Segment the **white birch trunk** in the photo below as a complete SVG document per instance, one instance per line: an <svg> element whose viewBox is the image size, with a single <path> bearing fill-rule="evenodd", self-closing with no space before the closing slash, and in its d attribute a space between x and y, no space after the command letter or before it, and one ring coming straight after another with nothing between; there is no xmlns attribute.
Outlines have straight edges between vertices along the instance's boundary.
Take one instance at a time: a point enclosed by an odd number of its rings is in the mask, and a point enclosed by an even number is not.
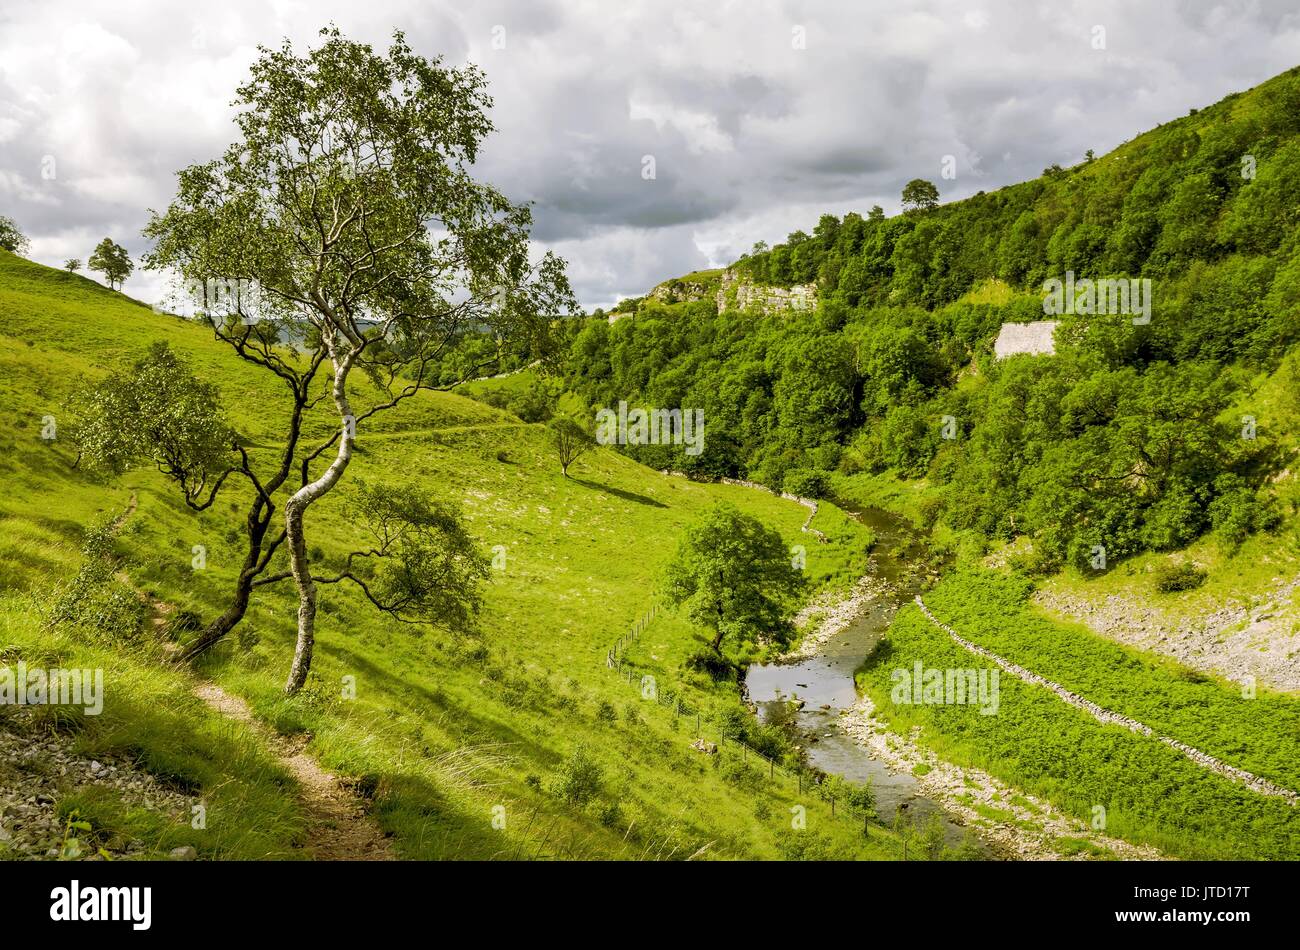
<svg viewBox="0 0 1300 950"><path fill-rule="evenodd" d="M310 571L304 527L304 519L307 509L335 486L351 460L355 433L353 416L346 393L346 383L356 352L351 349L339 360L331 343L330 353L335 372L332 390L332 397L340 417L342 429L336 457L323 474L294 493L285 504L286 539L289 547L290 567L299 595L297 640L291 668L284 692L291 695L303 687L309 672L314 646L314 632L318 592Z"/></svg>

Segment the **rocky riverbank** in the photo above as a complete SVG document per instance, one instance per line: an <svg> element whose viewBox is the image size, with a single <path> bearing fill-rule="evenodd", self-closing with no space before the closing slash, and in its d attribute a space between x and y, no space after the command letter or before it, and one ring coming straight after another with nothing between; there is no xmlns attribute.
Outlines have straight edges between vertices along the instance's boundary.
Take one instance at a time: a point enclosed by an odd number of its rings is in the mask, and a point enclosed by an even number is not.
<svg viewBox="0 0 1300 950"><path fill-rule="evenodd" d="M1013 860L1076 860L1111 856L1131 860L1158 860L1165 857L1156 850L1109 837L1071 816L1062 814L1049 803L1011 787L983 771L960 767L924 748L917 734L906 737L891 732L884 721L875 717L871 699L862 696L853 707L842 712L838 724L845 734L893 773L914 775L919 793L935 802L954 822L971 829L998 855ZM901 593L898 586L878 576L874 571L861 578L848 593L828 594L814 600L795 617L795 624L804 632L796 648L784 658L793 663L820 655L827 643L877 604L886 612L882 623L891 623Z"/></svg>
<svg viewBox="0 0 1300 950"><path fill-rule="evenodd" d="M860 579L847 594L839 592L825 593L815 598L796 614L793 621L801 635L796 647L783 656L783 661L795 662L816 656L830 639L845 629L873 603L886 598L894 589L890 583L872 574L868 574ZM895 608L890 607L891 616Z"/></svg>

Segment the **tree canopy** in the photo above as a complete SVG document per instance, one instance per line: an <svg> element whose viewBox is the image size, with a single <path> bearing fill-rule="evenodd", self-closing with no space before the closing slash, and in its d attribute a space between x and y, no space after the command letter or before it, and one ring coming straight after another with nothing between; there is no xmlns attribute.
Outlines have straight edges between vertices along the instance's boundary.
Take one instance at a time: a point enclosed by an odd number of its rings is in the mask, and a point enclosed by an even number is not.
<svg viewBox="0 0 1300 950"><path fill-rule="evenodd" d="M739 644L752 644L761 639L778 644L787 643L790 632L789 604L804 583L780 534L726 503L718 503L685 531L667 571L665 591L670 602L684 608L688 619L711 632L710 648L720 654L724 640L729 638Z"/></svg>
<svg viewBox="0 0 1300 950"><path fill-rule="evenodd" d="M1233 541L1277 523L1280 481L1288 469L1278 438L1283 407L1243 435L1259 373L1292 373L1300 366L1300 218L1292 197L1300 188L1300 69L1144 134L1113 153L1048 176L911 214L823 215L813 229L747 255L732 266L737 277L759 285L815 284L818 308L812 313L718 310L712 298L668 304L650 298L627 305L635 320L586 321L573 332L565 383L595 408L628 402L702 408L709 423L708 451L696 458L663 446L628 446L621 450L655 467L752 479L778 490L845 487L844 480L887 473L924 482L924 516L932 522L997 539L1033 535L1038 567L1092 562L1095 547L1105 548L1110 564L1141 550L1167 550L1209 531ZM994 359L993 343L1002 324L1043 320L1043 281L1071 270L1080 277L1149 279L1152 287L1150 320L1137 326L1128 315L1063 315L1055 332L1055 355Z"/></svg>
<svg viewBox="0 0 1300 950"><path fill-rule="evenodd" d="M96 246L86 265L90 270L100 272L110 287L120 288L133 271L135 266L126 249L106 237Z"/></svg>
<svg viewBox="0 0 1300 950"><path fill-rule="evenodd" d="M30 246L30 242L13 219L5 216L0 216L0 248L21 255L25 254Z"/></svg>
<svg viewBox="0 0 1300 950"><path fill-rule="evenodd" d="M927 210L934 207L938 204L939 194L937 187L930 181L918 178L910 181L904 186L901 196L902 206L905 211L922 210Z"/></svg>

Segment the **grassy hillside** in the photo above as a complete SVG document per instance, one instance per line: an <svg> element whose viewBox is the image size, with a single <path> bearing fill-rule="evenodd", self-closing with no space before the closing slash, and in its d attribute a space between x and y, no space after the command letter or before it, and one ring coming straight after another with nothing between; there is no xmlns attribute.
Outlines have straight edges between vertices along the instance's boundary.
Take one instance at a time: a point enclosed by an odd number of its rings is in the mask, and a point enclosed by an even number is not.
<svg viewBox="0 0 1300 950"><path fill-rule="evenodd" d="M403 858L595 857L635 858L892 857L901 850L894 834L831 814L812 794L726 754L710 758L690 748L696 719L653 701L604 667L605 650L653 603L659 574L683 526L713 501L724 498L802 544L805 508L762 493L665 477L610 451L598 450L575 465L576 478L562 479L541 428L457 395L426 395L361 431L349 480L411 481L461 504L476 540L505 557L487 589L481 637L464 639L401 625L378 615L347 589L324 589L315 667L306 690L289 700L280 691L292 649L294 601L286 591L262 588L240 630L191 671L169 666L164 645L222 607L242 552L238 531L244 499L235 493L199 516L187 510L158 473L139 469L106 481L76 468L66 440L40 438L46 415L63 423L63 401L78 378L95 376L162 339L188 358L199 375L218 384L234 425L253 450L270 442L282 415L274 381L231 355L200 326L161 314L95 284L0 252L0 409L13 423L0 434L0 580L0 648L7 662L104 668L107 696L100 717L48 706L16 727L56 729L89 754L123 753L202 799L209 809L206 831L123 807L110 790L60 803L90 820L97 843L120 834L144 838L152 851L191 843L204 858L286 857L301 853L305 823L291 781L247 728L220 718L192 695L199 676L246 698L262 721L302 739L323 765L352 780ZM45 627L44 607L78 569L85 525L130 511L116 544L120 583L165 625L137 636L92 625ZM683 675L680 665L696 636L683 621L662 610L647 632L660 694L680 693L682 710L698 712L706 736L735 728L737 701L707 681ZM808 545L809 574L820 582L849 577L864 564L870 537L828 505L817 520L833 543ZM312 510L313 558L325 567L360 541L343 489ZM808 808L807 831L791 831L792 807ZM327 432L330 418L324 412L307 422L312 434ZM206 569L192 568L192 547L206 547ZM585 783L591 794L561 794Z"/></svg>

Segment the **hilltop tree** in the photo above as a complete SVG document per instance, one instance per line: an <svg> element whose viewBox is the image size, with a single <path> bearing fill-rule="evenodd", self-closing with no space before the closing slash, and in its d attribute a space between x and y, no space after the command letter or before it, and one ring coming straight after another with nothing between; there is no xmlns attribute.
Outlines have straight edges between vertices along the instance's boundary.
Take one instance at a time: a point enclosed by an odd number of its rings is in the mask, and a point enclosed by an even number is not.
<svg viewBox="0 0 1300 950"><path fill-rule="evenodd" d="M217 280L257 289L256 294L230 294L204 312L218 339L284 383L288 413L270 471L265 473L242 448L237 468L257 494L249 518L249 549L239 584L254 585L281 543L287 546L289 570L265 580L293 579L298 595L298 636L286 692L297 692L307 678L314 649L317 587L308 552L306 516L312 506L336 488L352 461L358 433L375 417L427 389L446 389L512 359L544 359L552 350L554 316L576 307L561 260L548 253L535 263L528 254L531 212L469 174L483 140L492 129L484 76L475 66L454 69L416 55L397 31L386 57L327 28L321 45L299 56L287 41L278 49L263 48L237 98L239 139L218 159L180 171L177 197L164 214L153 214L145 233L156 242L147 265L177 273L191 286ZM331 436L312 443L302 434L305 413L322 400L336 418ZM446 358L483 339L492 340L491 352L462 366L458 379L448 379ZM187 652L193 655L220 639L234 623L212 625ZM283 530L267 542L268 522L284 488Z"/></svg>
<svg viewBox="0 0 1300 950"><path fill-rule="evenodd" d="M718 503L686 531L667 570L666 594L671 604L684 605L689 619L711 631L710 648L720 656L722 643L729 636L740 643L753 642L766 635L779 643L787 641L791 627L785 606L803 585L803 576L793 566L785 542L777 532L726 503Z"/></svg>
<svg viewBox="0 0 1300 950"><path fill-rule="evenodd" d="M563 476L567 478L570 465L594 446L594 440L590 433L578 422L569 416L557 415L547 423L552 445L560 463Z"/></svg>
<svg viewBox="0 0 1300 950"><path fill-rule="evenodd" d="M65 270L69 273L74 273L80 269L83 263L78 259L73 259L69 259L65 261L64 266Z"/></svg>
<svg viewBox="0 0 1300 950"><path fill-rule="evenodd" d="M902 191L902 206L905 211L927 210L937 206L939 196L938 188L931 182L920 178L909 181Z"/></svg>
<svg viewBox="0 0 1300 950"><path fill-rule="evenodd" d="M5 216L0 216L0 247L13 253L21 255L26 253L30 245L29 241L12 219Z"/></svg>
<svg viewBox="0 0 1300 950"><path fill-rule="evenodd" d="M102 273L110 288L120 289L125 280L130 276L134 269L134 264L125 248L105 237L96 247L88 261L87 265L90 270Z"/></svg>

